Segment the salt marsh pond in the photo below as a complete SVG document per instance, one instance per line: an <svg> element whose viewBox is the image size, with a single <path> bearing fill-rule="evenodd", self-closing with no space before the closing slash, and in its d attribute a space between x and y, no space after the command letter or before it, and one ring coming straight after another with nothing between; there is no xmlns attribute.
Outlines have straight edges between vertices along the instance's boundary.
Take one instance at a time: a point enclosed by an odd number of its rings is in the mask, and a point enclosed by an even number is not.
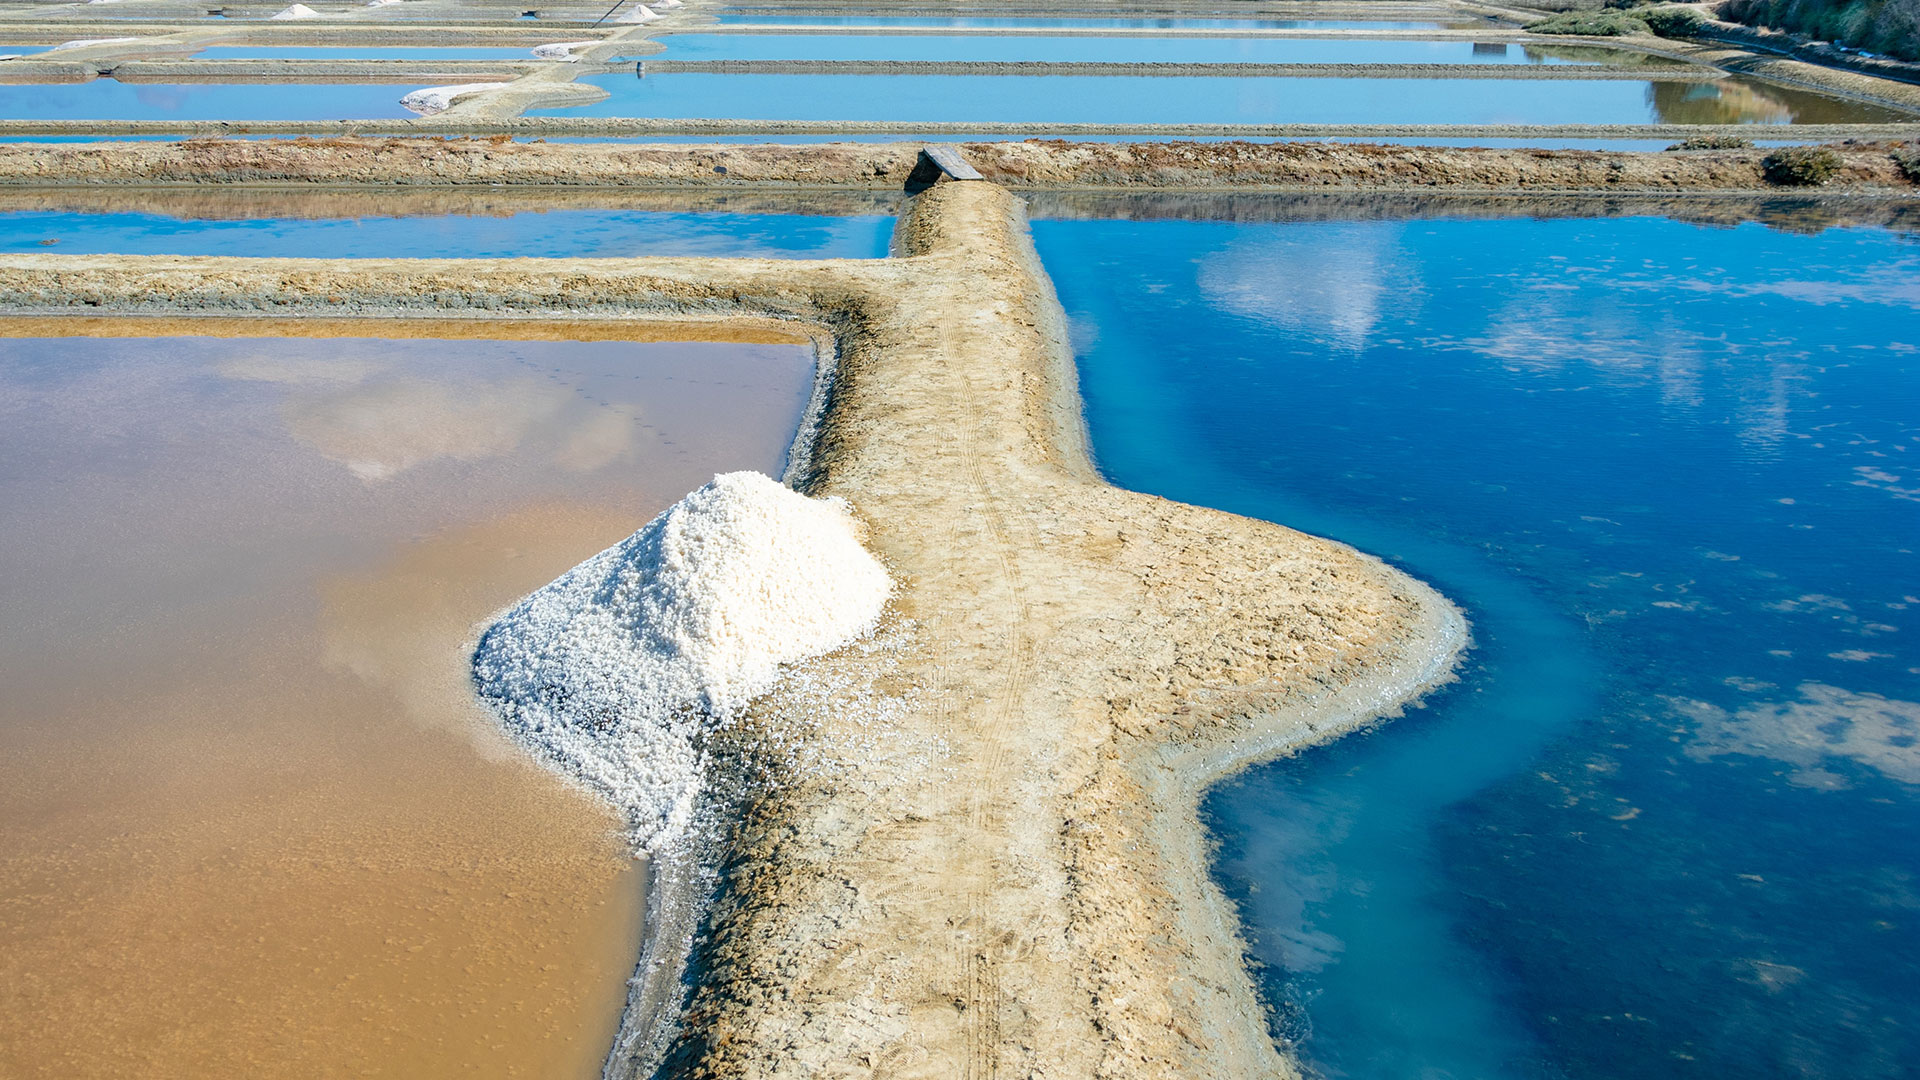
<svg viewBox="0 0 1920 1080"><path fill-rule="evenodd" d="M466 677L475 625L631 530L719 469L779 471L812 381L812 347L787 341L459 341L192 337L16 337L0 341L0 576L8 601L0 633L0 845L0 1073L10 1077L274 1075L599 1075L640 944L643 880L612 813L509 747L474 700Z"/></svg>
<svg viewBox="0 0 1920 1080"><path fill-rule="evenodd" d="M835 15L794 14L775 11L730 12L720 13L715 20L722 24L834 27L854 31L871 27L938 27L984 29L1065 28L1100 30L1180 29L1223 30L1432 30L1456 26L1473 27L1482 23L1447 23L1432 21L1194 18L1028 17Z"/></svg>
<svg viewBox="0 0 1920 1080"><path fill-rule="evenodd" d="M594 75L580 81L607 89L607 100L577 108L531 110L529 115L903 122L1214 123L1557 124L1894 122L1907 117L1896 110L1733 77L1709 83L1562 79L1519 83L1509 80L1446 79L1096 76L719 74L681 72L636 76L631 73Z"/></svg>
<svg viewBox="0 0 1920 1080"><path fill-rule="evenodd" d="M106 77L80 83L40 84L0 84L0 116L21 119L52 120L116 119L129 120L324 120L386 117L403 118L415 115L398 104L404 90L395 84L193 83L123 83Z"/></svg>
<svg viewBox="0 0 1920 1080"><path fill-rule="evenodd" d="M1679 62L1622 50L1522 44L1385 39L1266 37L1039 36L838 34L685 34L664 35L656 39L666 50L653 56L671 60L866 60L933 61L1163 63L1345 63L1392 64L1463 63L1542 64L1674 64Z"/></svg>
<svg viewBox="0 0 1920 1080"><path fill-rule="evenodd" d="M251 59L349 60L396 60L433 62L455 60L509 60L524 61L533 59L531 49L518 47L377 46L216 46L202 49L192 54L194 59L207 60Z"/></svg>
<svg viewBox="0 0 1920 1080"><path fill-rule="evenodd" d="M1405 719L1236 777L1211 793L1204 812L1220 844L1216 873L1243 916L1277 1034L1329 1077L1911 1076L1920 1018L1920 755L1919 485L1915 485L1920 257L1910 236L1877 228L1821 228L1818 206L1762 224L1692 224L1663 216L1478 218L1457 208L1443 218L1241 198L1229 223L1190 199L1180 220L1037 221L1036 240L1071 318L1097 460L1119 485L1283 522L1381 554L1438 586L1469 611L1478 644L1459 682Z"/></svg>
<svg viewBox="0 0 1920 1080"><path fill-rule="evenodd" d="M101 212L25 209L0 212L0 251L100 254L255 255L313 258L391 257L398 251L417 258L610 257L654 255L716 255L804 258L877 258L886 255L893 219L885 215L740 214L701 210L525 209L495 208L492 213L390 216L306 216L207 217L132 210ZM165 204L164 195L145 200L150 205Z"/></svg>

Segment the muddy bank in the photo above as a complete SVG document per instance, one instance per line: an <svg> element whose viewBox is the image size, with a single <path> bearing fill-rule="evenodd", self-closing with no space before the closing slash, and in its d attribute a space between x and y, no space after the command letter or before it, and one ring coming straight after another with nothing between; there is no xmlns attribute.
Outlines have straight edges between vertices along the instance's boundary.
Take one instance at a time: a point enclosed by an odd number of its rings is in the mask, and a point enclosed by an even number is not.
<svg viewBox="0 0 1920 1080"><path fill-rule="evenodd" d="M770 778L732 834L689 1013L672 1061L693 1075L809 1075L850 1063L899 1075L1276 1076L1294 1072L1268 1037L1229 908L1208 879L1193 799L1217 771L1367 722L1445 676L1465 636L1457 611L1430 589L1351 549L1269 524L1110 488L1088 460L1062 315L1025 234L1019 202L989 183L945 183L916 198L897 238L906 257L869 263L683 259L471 261L0 257L0 311L395 317L462 312L509 318L730 318L742 312L831 328L841 357L804 486L852 500L900 588L879 649L838 652L759 704L721 750L761 761Z"/></svg>
<svg viewBox="0 0 1920 1080"><path fill-rule="evenodd" d="M1231 222L1298 222L1473 218L1597 218L1654 215L1697 224L1729 226L1753 222L1786 232L1815 233L1832 227L1867 226L1920 233L1920 200L1857 195L1769 195L1683 194L1661 195L1588 193L1515 195L1409 192L1246 192L1061 191L1029 193L1030 214L1035 218L1178 219Z"/></svg>
<svg viewBox="0 0 1920 1080"><path fill-rule="evenodd" d="M33 144L0 144L0 185L47 186L217 185L380 186L415 188L503 184L564 188L697 186L714 192L778 186L899 190L920 158L914 143L837 143L802 145L720 145L527 143L496 139L366 138ZM1654 152L1458 148L1338 143L1185 142L1101 143L1031 140L961 144L961 152L990 180L1015 189L1128 188L1189 189L1284 188L1448 189L1506 191L1722 191L1767 189L1760 149ZM1821 190L1912 191L1914 186L1890 155L1897 143L1846 143L1833 146L1844 162L1835 180Z"/></svg>

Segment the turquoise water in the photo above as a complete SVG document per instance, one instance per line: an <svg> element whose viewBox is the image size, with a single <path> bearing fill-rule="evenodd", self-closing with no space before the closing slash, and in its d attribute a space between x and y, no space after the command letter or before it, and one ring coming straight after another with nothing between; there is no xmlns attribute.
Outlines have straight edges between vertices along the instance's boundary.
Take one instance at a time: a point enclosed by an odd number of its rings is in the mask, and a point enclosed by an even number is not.
<svg viewBox="0 0 1920 1080"><path fill-rule="evenodd" d="M414 116L398 100L410 87L384 84L180 84L128 83L102 78L79 84L0 85L0 116L17 119L233 120L319 120Z"/></svg>
<svg viewBox="0 0 1920 1080"><path fill-rule="evenodd" d="M1909 1078L1920 1055L1920 792L1920 462L1920 251L1905 234L1782 219L1791 231L1627 217L1571 220L1037 221L1034 234L1070 317L1100 467L1120 485L1275 520L1350 542L1431 581L1468 609L1477 642L1458 683L1384 728L1246 772L1211 791L1203 811L1220 844L1215 873L1243 916L1275 1030L1329 1078ZM1257 218L1257 199L1214 209Z"/></svg>
<svg viewBox="0 0 1920 1080"><path fill-rule="evenodd" d="M213 60L224 59L380 60L433 62L455 60L534 60L530 47L425 47L403 46L363 47L303 47L225 46L206 48L192 55L197 59Z"/></svg>
<svg viewBox="0 0 1920 1080"><path fill-rule="evenodd" d="M1683 123L1891 122L1909 118L1891 110L1733 78L1710 84L1629 81L1212 77L948 76L657 74L614 73L579 80L608 89L610 98L590 106L530 111L528 115L928 122L1564 124Z"/></svg>
<svg viewBox="0 0 1920 1080"><path fill-rule="evenodd" d="M756 256L806 258L877 258L886 255L894 219L881 215L831 216L587 209L512 212L489 216L446 215L391 217L209 219L145 213L82 213L59 211L0 211L0 252L79 254L146 254L354 258L365 257L474 258L672 255Z"/></svg>
<svg viewBox="0 0 1920 1080"><path fill-rule="evenodd" d="M678 60L838 60L1173 63L1356 63L1381 64L1474 63L1552 64L1608 62L1634 64L1659 61L1637 53L1597 49L1543 49L1512 44L1444 41L1282 38L1154 37L825 34L674 34L655 39L667 47L656 58Z"/></svg>

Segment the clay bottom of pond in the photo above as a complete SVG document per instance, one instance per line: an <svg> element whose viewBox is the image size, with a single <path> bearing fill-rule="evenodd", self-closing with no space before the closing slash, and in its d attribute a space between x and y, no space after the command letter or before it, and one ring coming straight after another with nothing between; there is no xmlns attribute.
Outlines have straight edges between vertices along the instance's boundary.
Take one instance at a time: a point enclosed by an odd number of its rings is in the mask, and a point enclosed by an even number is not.
<svg viewBox="0 0 1920 1080"><path fill-rule="evenodd" d="M794 343L196 338L0 339L0 564L0 677L10 689L0 712L0 1074L9 1077L275 1075L595 1076L613 1035L640 940L643 879L607 809L550 776L496 734L468 691L467 664L475 624L626 534L719 469L779 470L811 384L812 350Z"/></svg>

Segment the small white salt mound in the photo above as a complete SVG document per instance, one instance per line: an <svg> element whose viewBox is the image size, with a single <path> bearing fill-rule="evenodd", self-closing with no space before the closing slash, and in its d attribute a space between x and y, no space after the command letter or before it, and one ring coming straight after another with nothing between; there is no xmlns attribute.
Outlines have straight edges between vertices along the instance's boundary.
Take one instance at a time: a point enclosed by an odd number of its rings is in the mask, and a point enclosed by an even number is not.
<svg viewBox="0 0 1920 1080"><path fill-rule="evenodd" d="M51 52L89 47L100 45L137 41L137 37L126 36L97 39L81 39L64 42L54 46L46 51Z"/></svg>
<svg viewBox="0 0 1920 1080"><path fill-rule="evenodd" d="M582 49L601 44L598 40L544 44L533 48L532 55L541 59L575 62L579 58L573 55L574 50Z"/></svg>
<svg viewBox="0 0 1920 1080"><path fill-rule="evenodd" d="M401 0L367 0L366 8L380 8L401 2Z"/></svg>
<svg viewBox="0 0 1920 1080"><path fill-rule="evenodd" d="M319 13L304 4L296 3L269 17L269 21L280 21L310 19L319 17Z"/></svg>
<svg viewBox="0 0 1920 1080"><path fill-rule="evenodd" d="M873 628L891 591L886 571L862 546L856 521L843 501L808 499L756 472L720 474L619 544L584 562L504 615L482 636L472 664L476 686L510 733L558 768L604 794L627 813L636 847L655 853L686 827L702 785L701 734L710 724L735 716L779 680L781 667L843 647Z"/></svg>
<svg viewBox="0 0 1920 1080"><path fill-rule="evenodd" d="M662 10L670 10L683 6L683 0L657 0L656 6Z"/></svg>
<svg viewBox="0 0 1920 1080"><path fill-rule="evenodd" d="M504 83L473 83L423 88L404 95L399 103L409 110L424 115L431 115L446 111L459 99L501 88Z"/></svg>
<svg viewBox="0 0 1920 1080"><path fill-rule="evenodd" d="M637 4L629 10L617 21L623 23L643 23L656 20L662 17L644 4Z"/></svg>

